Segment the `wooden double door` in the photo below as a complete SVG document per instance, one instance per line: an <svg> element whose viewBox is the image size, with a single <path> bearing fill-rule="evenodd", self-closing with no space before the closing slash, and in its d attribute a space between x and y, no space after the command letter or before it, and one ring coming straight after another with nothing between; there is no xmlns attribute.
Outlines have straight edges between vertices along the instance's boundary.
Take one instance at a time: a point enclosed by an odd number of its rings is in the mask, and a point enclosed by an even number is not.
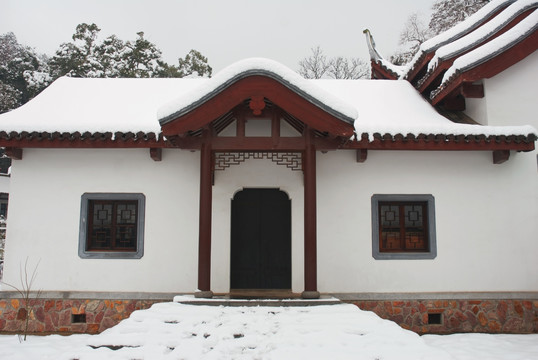
<svg viewBox="0 0 538 360"><path fill-rule="evenodd" d="M231 289L291 289L291 201L286 193L278 189L266 188L248 188L236 193L232 201L231 208Z"/></svg>

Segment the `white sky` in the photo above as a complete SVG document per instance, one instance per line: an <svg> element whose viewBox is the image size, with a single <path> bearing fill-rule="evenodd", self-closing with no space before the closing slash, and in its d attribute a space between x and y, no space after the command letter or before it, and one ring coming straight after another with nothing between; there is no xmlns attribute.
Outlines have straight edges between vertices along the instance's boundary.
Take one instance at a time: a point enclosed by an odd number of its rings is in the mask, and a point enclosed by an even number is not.
<svg viewBox="0 0 538 360"><path fill-rule="evenodd" d="M435 0L190 0L0 0L0 35L12 30L20 43L33 47L39 52L53 55L61 43L70 41L76 25L83 22L95 23L101 28L100 39L115 34L124 41L137 39L137 32L144 31L145 38L157 45L167 62L177 66L177 57L183 57L193 48L206 55L215 72L236 61L249 57L265 57L278 61L296 71L299 60L310 54L310 48L320 44L327 56L361 57L364 61L369 58L362 30L368 27L373 34L378 48L387 58L397 48L399 35L408 16L414 12L428 13Z"/></svg>

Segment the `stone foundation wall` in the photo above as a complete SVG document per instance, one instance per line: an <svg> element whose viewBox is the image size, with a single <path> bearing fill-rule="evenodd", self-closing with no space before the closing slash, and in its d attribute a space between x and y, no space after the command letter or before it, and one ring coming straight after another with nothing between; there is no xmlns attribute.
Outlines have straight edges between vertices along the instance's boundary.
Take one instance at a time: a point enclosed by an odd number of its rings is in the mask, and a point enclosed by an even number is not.
<svg viewBox="0 0 538 360"><path fill-rule="evenodd" d="M354 304L363 310L372 311L381 317L395 322L405 328L421 334L445 334L463 332L506 333L538 333L538 299L514 299L498 300L494 299L478 300L441 299L403 300L387 299L379 300L349 299L344 296L343 301ZM28 333L99 333L115 325L130 315L135 310L146 309L159 302L172 301L173 295L160 298L143 299L139 298L125 299L112 298L108 299L96 298L86 299L46 298L31 300L32 309L29 314ZM12 296L0 298L0 333L21 333L25 326L26 312L24 300Z"/></svg>
<svg viewBox="0 0 538 360"><path fill-rule="evenodd" d="M28 328L28 333L87 333L92 334L99 333L117 324L122 320L129 317L133 311L148 308L155 303L166 300L114 300L88 299L84 300L78 299L39 299L30 301L31 310L29 315ZM0 332L7 333L20 333L24 330L27 311L25 305L24 300L16 298L0 299Z"/></svg>
<svg viewBox="0 0 538 360"><path fill-rule="evenodd" d="M420 334L444 334L468 332L495 333L512 333L516 334L538 333L538 300L520 300L509 299L505 300L407 300L403 301L395 300L371 300L345 301L357 305L360 309L374 312L382 318L394 321L404 328L411 330Z"/></svg>

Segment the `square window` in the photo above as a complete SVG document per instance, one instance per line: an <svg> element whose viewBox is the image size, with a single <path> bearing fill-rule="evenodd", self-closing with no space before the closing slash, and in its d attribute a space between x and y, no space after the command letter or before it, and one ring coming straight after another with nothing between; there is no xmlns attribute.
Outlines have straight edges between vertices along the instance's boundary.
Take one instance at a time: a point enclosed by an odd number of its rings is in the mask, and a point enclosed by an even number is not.
<svg viewBox="0 0 538 360"><path fill-rule="evenodd" d="M81 213L79 243L79 257L84 258L98 258L102 259L109 258L133 258L137 259L143 256L144 223L145 213L145 196L141 194L119 193L84 193L81 200Z"/></svg>
<svg viewBox="0 0 538 360"><path fill-rule="evenodd" d="M372 254L375 259L432 259L436 257L435 218L434 203L433 195L383 195L377 194L372 196Z"/></svg>

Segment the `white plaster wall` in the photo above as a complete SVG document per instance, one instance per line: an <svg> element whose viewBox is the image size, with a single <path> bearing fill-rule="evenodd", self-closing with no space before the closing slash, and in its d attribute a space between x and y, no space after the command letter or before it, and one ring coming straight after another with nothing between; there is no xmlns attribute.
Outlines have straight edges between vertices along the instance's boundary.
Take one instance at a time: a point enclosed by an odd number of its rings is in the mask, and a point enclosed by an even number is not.
<svg viewBox="0 0 538 360"><path fill-rule="evenodd" d="M538 262L535 257L538 252L538 176L535 156L531 153L512 153L509 161L501 165L493 165L491 152L416 152L370 151L365 163L356 163L354 152L341 151L318 155L318 285L320 292L418 292L451 291L538 291ZM376 194L432 194L435 198L438 256L432 260L375 260L372 255L371 195Z"/></svg>
<svg viewBox="0 0 538 360"><path fill-rule="evenodd" d="M477 122L482 125L488 125L488 121L487 104L485 96L484 98L480 98L476 99L472 98L466 98L465 100L466 104L466 108L465 113L470 117Z"/></svg>
<svg viewBox="0 0 538 360"><path fill-rule="evenodd" d="M536 105L538 90L538 51L535 52L516 64L490 79L484 79L484 84L485 98L481 99L473 99L475 103L479 103L481 108L486 107L487 118L487 125L532 125L538 129L538 116L536 116ZM472 116L470 111L475 111L472 99L467 99L468 110L467 113Z"/></svg>
<svg viewBox="0 0 538 360"><path fill-rule="evenodd" d="M334 151L326 154L317 153L318 189L318 289L323 292L421 292L444 291L537 291L538 254L538 175L534 153L512 153L509 162L494 166L490 152L416 152L370 151L366 163L356 163L354 151ZM40 150L24 149L24 160L13 162L10 213L6 249L5 282L18 283L19 263L28 256L32 265L41 258L36 286L44 290L172 292L193 292L197 286L199 173L199 152L164 150L162 163L150 159L148 150ZM303 230L304 196L302 173L264 160L250 160L216 173L213 189L212 267L211 278L213 292L229 291L231 198L244 187L266 187L279 188L288 194L292 203L292 287L294 292L302 292L304 275ZM78 252L80 197L85 192L143 192L146 197L145 253L141 260L111 260L79 259ZM376 260L372 258L371 195L376 194L432 194L435 198L438 256L432 260Z"/></svg>
<svg viewBox="0 0 538 360"><path fill-rule="evenodd" d="M215 183L213 187L212 240L212 256L211 287L214 292L228 292L230 288L230 265L231 201L235 193L245 188L278 188L287 193L291 200L292 232L292 290L301 293L304 289L304 199L303 176L301 171L293 171L281 165L277 165L266 159L249 159L239 165L233 165L224 171L217 171L215 175Z"/></svg>
<svg viewBox="0 0 538 360"><path fill-rule="evenodd" d="M4 282L19 284L19 265L27 256L32 267L40 259L36 287L45 290L167 292L191 292L196 289L197 269L198 221L199 153L164 149L162 162L155 162L150 158L148 149L110 150L46 150L24 149L23 160L13 162L10 201L10 216L7 234ZM78 245L81 196L85 192L143 192L146 197L145 238L144 255L140 260L82 259L78 257Z"/></svg>
<svg viewBox="0 0 538 360"><path fill-rule="evenodd" d="M11 177L8 175L0 175L0 193L9 193L10 191L10 185Z"/></svg>

